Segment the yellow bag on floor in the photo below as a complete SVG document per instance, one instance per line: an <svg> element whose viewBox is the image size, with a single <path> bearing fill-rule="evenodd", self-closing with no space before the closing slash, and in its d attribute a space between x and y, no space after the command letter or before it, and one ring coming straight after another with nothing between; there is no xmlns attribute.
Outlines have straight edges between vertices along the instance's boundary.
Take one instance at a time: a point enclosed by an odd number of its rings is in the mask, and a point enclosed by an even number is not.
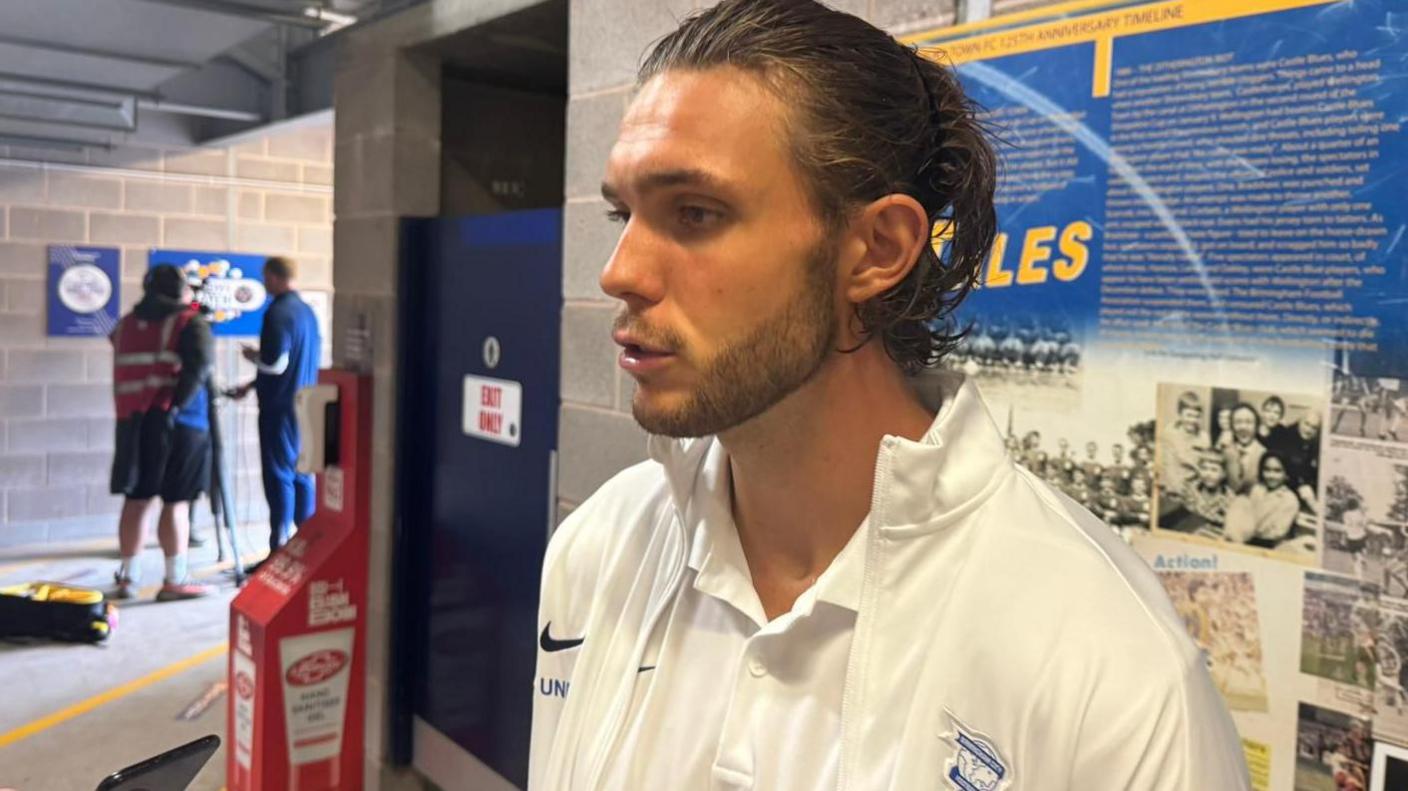
<svg viewBox="0 0 1408 791"><path fill-rule="evenodd" d="M98 590L49 582L35 582L0 588L0 637L38 637L69 641L97 643L106 639L117 624L117 611Z"/></svg>

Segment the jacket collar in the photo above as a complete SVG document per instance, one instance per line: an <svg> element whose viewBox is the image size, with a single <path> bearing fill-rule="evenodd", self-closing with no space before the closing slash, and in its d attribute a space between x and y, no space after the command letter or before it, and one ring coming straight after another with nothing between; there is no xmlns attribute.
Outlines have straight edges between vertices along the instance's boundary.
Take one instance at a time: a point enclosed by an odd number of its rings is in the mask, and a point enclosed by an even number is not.
<svg viewBox="0 0 1408 791"><path fill-rule="evenodd" d="M1013 467L1001 433L974 383L956 372L938 372L921 378L917 384L922 397L932 408L937 405L938 413L928 432L918 442L890 436L882 443L881 454L890 453L885 477L886 507L874 517L883 531L896 537L923 534L951 523L981 504Z"/></svg>
<svg viewBox="0 0 1408 791"><path fill-rule="evenodd" d="M871 514L871 526L896 537L923 534L950 523L980 504L1012 467L1002 436L975 385L961 374L945 371L928 373L915 380L915 386L925 404L938 412L928 432L917 442L890 435L882 440L873 502L882 506ZM683 523L691 529L718 498L695 495L728 486L726 455L713 437L682 440L653 435L649 441L650 457L662 465L676 509ZM719 463L705 464L710 458Z"/></svg>

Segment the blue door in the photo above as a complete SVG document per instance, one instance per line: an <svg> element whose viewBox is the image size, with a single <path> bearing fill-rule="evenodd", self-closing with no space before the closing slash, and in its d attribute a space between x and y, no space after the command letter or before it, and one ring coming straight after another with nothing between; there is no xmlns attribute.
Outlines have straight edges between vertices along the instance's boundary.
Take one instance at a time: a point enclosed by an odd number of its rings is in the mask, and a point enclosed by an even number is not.
<svg viewBox="0 0 1408 791"><path fill-rule="evenodd" d="M418 718L519 787L526 786L536 642L536 617L541 563L554 519L561 299L561 210L537 210L496 215L404 221L401 300L397 517L396 604L393 619L393 746L397 758L408 763L413 719Z"/></svg>

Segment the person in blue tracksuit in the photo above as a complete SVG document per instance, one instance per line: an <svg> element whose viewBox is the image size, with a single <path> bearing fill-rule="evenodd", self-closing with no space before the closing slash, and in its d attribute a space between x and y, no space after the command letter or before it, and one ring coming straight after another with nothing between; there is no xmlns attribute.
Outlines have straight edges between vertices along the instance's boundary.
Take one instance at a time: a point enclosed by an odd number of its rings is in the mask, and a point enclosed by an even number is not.
<svg viewBox="0 0 1408 791"><path fill-rule="evenodd" d="M244 346L243 355L259 369L255 380L231 392L234 397L243 398L252 387L257 394L259 409L258 421L264 488L270 511L270 552L278 549L287 539L291 525L300 526L312 516L316 507L314 478L310 475L295 472L301 437L293 408L297 390L316 384L322 341L316 316L294 288L296 263L283 257L271 257L266 262L263 273L265 286L272 298L263 321L259 348Z"/></svg>

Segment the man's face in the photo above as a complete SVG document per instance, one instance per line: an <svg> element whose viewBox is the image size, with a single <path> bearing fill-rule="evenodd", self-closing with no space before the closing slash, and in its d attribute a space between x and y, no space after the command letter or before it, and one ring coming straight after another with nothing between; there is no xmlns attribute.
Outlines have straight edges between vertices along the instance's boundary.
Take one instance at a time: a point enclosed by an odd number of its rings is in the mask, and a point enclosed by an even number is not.
<svg viewBox="0 0 1408 791"><path fill-rule="evenodd" d="M1316 412L1308 412L1298 421L1297 426L1300 437L1307 442L1315 440L1319 435L1321 423L1321 416Z"/></svg>
<svg viewBox="0 0 1408 791"><path fill-rule="evenodd" d="M700 436L724 431L761 414L805 384L822 365L836 344L838 305L834 247L823 230L789 150L783 104L752 77L732 68L700 72L670 71L647 82L629 107L607 165L602 192L624 224L616 249L600 278L603 291L624 303L613 337L623 348L620 365L638 381L632 412L647 431L674 436Z"/></svg>
<svg viewBox="0 0 1408 791"><path fill-rule="evenodd" d="M1124 455L1124 449L1122 445L1117 443L1112 446L1112 457L1115 464L1118 465L1122 463Z"/></svg>
<svg viewBox="0 0 1408 791"><path fill-rule="evenodd" d="M1090 460L1095 460L1098 453L1098 448L1097 444L1093 442L1090 442L1086 444L1085 448L1087 455Z"/></svg>
<svg viewBox="0 0 1408 791"><path fill-rule="evenodd" d="M1235 409L1232 415L1232 430L1235 439L1243 443L1249 442L1255 437L1257 416L1250 408L1243 408Z"/></svg>
<svg viewBox="0 0 1408 791"><path fill-rule="evenodd" d="M266 270L263 273L263 281L267 291L271 294L278 295L287 290L287 280L272 272Z"/></svg>
<svg viewBox="0 0 1408 791"><path fill-rule="evenodd" d="M1261 411L1263 422L1267 427L1274 426L1279 424L1284 414L1284 408L1279 402L1272 400L1268 400L1263 403Z"/></svg>

